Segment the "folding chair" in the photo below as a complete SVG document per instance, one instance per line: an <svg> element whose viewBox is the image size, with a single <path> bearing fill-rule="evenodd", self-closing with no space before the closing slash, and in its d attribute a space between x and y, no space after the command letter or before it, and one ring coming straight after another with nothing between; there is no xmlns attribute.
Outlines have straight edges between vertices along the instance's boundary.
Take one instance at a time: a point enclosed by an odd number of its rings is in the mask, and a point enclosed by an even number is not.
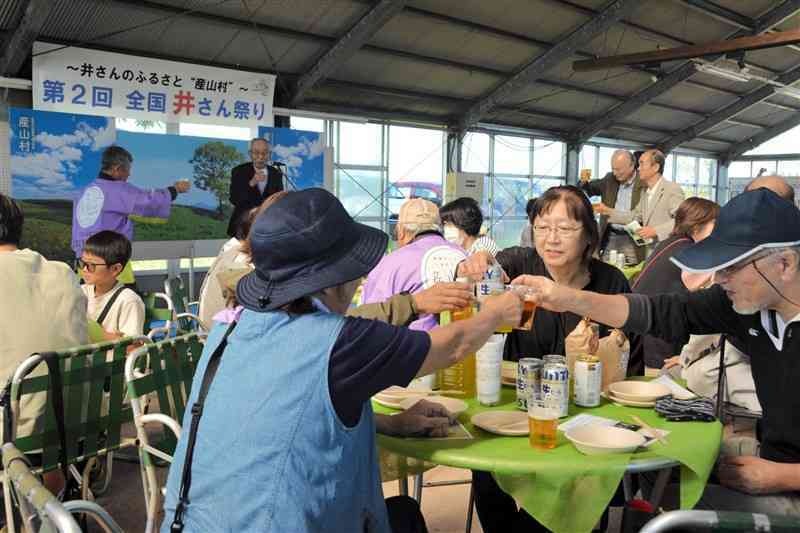
<svg viewBox="0 0 800 533"><path fill-rule="evenodd" d="M179 332L186 332L193 331L199 328L205 331L210 330L195 312L199 307L199 302L189 302L186 290L184 289L183 280L179 277L167 277L164 283L164 292L171 302L175 313L174 319L178 322Z"/></svg>
<svg viewBox="0 0 800 533"><path fill-rule="evenodd" d="M652 519L641 529L639 533L662 533L672 531L710 531L776 533L785 533L796 532L800 530L800 517L782 516L738 512L694 511L673 511L662 514Z"/></svg>
<svg viewBox="0 0 800 533"><path fill-rule="evenodd" d="M755 412L727 401L728 396L727 381L727 367L725 364L725 355L727 340L726 335L721 335L720 339L717 390L716 393L716 403L715 407L717 418L724 424L728 417L734 421L738 418L750 419L760 421L762 416L761 413Z"/></svg>
<svg viewBox="0 0 800 533"><path fill-rule="evenodd" d="M31 355L16 369L4 394L10 395L5 415L4 442L14 442L17 448L25 453L41 453L41 466L37 466L37 472L42 473L62 468L69 468L73 477L80 482L86 478L93 459L106 459L106 470L104 478L96 488L98 493L106 490L111 480L113 452L122 447L135 445L135 439L121 439L122 424L133 420L132 410L125 403L124 365L128 348L138 343L151 343L147 337L129 337L117 341L86 345L58 352L51 352ZM20 427L21 405L24 401L26 418L41 412L30 424ZM52 360L62 386L57 390L53 384L55 380L46 364L46 360ZM89 460L85 474L78 473L76 464ZM54 401L62 398L62 412L57 414ZM59 432L59 417L63 421L64 435ZM7 497L6 509L7 519L11 518ZM83 492L88 495L89 488L84 485ZM4 489L8 498L8 485ZM61 466L63 456L66 464Z"/></svg>
<svg viewBox="0 0 800 533"><path fill-rule="evenodd" d="M125 377L133 411L133 418L137 433L141 473L147 512L146 533L155 531L157 514L161 508L162 494L156 475L156 459L170 463L181 431L180 423L183 418L195 370L202 353L205 334L194 332L179 337L171 338L140 348L131 354L125 364ZM144 400L152 396L158 397L158 413L145 413ZM170 431L161 430L160 435L146 432L149 423L158 423ZM149 363L145 366L140 363L149 357Z"/></svg>
<svg viewBox="0 0 800 533"><path fill-rule="evenodd" d="M19 519L20 531L33 533L40 532L81 533L81 529L72 514L79 513L91 516L106 533L122 533L122 529L104 509L94 502L79 500L63 503L47 490L33 473L28 460L12 443L5 443L2 448L2 459L5 481L8 486L14 513ZM15 531L16 524L9 521L7 531Z"/></svg>
<svg viewBox="0 0 800 533"><path fill-rule="evenodd" d="M143 294L143 300L145 304L145 334L154 341L171 335L174 328L174 307L172 302L166 294L157 292ZM163 306L159 306L159 302L163 302Z"/></svg>

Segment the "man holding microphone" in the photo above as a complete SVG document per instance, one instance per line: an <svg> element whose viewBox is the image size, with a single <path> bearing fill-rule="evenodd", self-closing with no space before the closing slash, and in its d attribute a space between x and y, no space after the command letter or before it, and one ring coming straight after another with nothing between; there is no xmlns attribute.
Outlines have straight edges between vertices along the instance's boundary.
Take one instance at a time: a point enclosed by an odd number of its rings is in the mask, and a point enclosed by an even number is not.
<svg viewBox="0 0 800 533"><path fill-rule="evenodd" d="M228 236L234 237L240 219L251 209L257 207L272 194L283 190L282 174L278 168L268 164L271 154L270 145L266 139L256 138L251 141L249 153L252 161L238 166L232 170L229 193L230 201L234 208L227 231Z"/></svg>

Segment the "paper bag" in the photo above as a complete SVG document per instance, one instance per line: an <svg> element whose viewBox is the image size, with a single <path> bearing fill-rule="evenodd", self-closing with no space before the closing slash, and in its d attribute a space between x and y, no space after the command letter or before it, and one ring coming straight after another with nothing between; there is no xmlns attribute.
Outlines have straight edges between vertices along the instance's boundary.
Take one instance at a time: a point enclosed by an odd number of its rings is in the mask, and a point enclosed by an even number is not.
<svg viewBox="0 0 800 533"><path fill-rule="evenodd" d="M602 364L602 380L601 387L602 391L607 391L609 385L615 382L625 380L626 377L630 351L630 344L624 333L620 330L614 329L609 335L599 340L599 346L595 355L599 358Z"/></svg>
<svg viewBox="0 0 800 533"><path fill-rule="evenodd" d="M574 376L574 368L576 359L579 355L594 354L597 352L599 344L599 328L596 324L592 324L588 318L584 318L578 324L572 332L565 338L565 353L570 374L570 376Z"/></svg>

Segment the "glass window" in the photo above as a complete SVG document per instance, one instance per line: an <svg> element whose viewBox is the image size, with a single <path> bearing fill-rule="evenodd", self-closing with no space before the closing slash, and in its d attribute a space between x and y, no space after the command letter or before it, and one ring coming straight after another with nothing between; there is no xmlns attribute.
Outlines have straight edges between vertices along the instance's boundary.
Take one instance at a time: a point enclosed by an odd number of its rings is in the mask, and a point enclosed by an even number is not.
<svg viewBox="0 0 800 533"><path fill-rule="evenodd" d="M595 165L597 150L597 146L583 145L580 154L580 169L591 169L591 178L595 179L603 176L598 176L598 170Z"/></svg>
<svg viewBox="0 0 800 533"><path fill-rule="evenodd" d="M777 174L777 161L753 161L752 163L751 176L755 177L757 174L765 175Z"/></svg>
<svg viewBox="0 0 800 533"><path fill-rule="evenodd" d="M688 156L677 156L676 177L676 182L683 184L689 184L694 185L696 182L696 166L695 168L696 158Z"/></svg>
<svg viewBox="0 0 800 533"><path fill-rule="evenodd" d="M466 134L462 142L461 152L462 168L463 172L489 172L490 135L483 133L471 132Z"/></svg>
<svg viewBox="0 0 800 533"><path fill-rule="evenodd" d="M335 171L338 188L338 197L351 216L381 216L382 171L347 169L339 168Z"/></svg>
<svg viewBox="0 0 800 533"><path fill-rule="evenodd" d="M599 166L597 178L603 178L606 174L612 171L611 159L613 154L616 149L607 147L599 147L599 159L598 164Z"/></svg>
<svg viewBox="0 0 800 533"><path fill-rule="evenodd" d="M494 178L493 216L495 220L502 217L515 216L527 217L525 209L528 197L531 195L530 187L530 183L528 178L498 176Z"/></svg>
<svg viewBox="0 0 800 533"><path fill-rule="evenodd" d="M698 186L696 192L691 193L694 196L698 196L710 200L715 201L714 192L714 188L709 186ZM689 195L687 192L687 198Z"/></svg>
<svg viewBox="0 0 800 533"><path fill-rule="evenodd" d="M491 234L500 249L507 248L513 246L519 246L522 229L527 224L527 218L504 218L497 221L491 226Z"/></svg>
<svg viewBox="0 0 800 533"><path fill-rule="evenodd" d="M543 194L547 190L552 187L557 186L563 185L566 181L562 179L544 179L534 178L531 192L530 197L537 197Z"/></svg>
<svg viewBox="0 0 800 533"><path fill-rule="evenodd" d="M705 158L699 158L699 176L698 183L702 186L713 186L716 182L716 175L717 169L716 160Z"/></svg>
<svg viewBox="0 0 800 533"><path fill-rule="evenodd" d="M382 126L378 124L364 124L341 121L339 125L339 149L338 162L342 164L365 165L373 165L377 166L382 164Z"/></svg>
<svg viewBox="0 0 800 533"><path fill-rule="evenodd" d="M797 140L800 133L800 125L783 133L763 143L757 147L745 153L744 155L758 155L781 154L793 154L797 152Z"/></svg>
<svg viewBox="0 0 800 533"><path fill-rule="evenodd" d="M534 139L533 172L536 175L549 176L561 176L565 175L564 166L565 166L564 147L564 143L558 141L539 139Z"/></svg>
<svg viewBox="0 0 800 533"><path fill-rule="evenodd" d="M249 127L224 126L219 125L209 124L179 123L179 134L186 136L193 136L224 139L244 140L248 141L252 139L252 133Z"/></svg>
<svg viewBox="0 0 800 533"><path fill-rule="evenodd" d="M421 182L441 185L443 176L445 138L445 132L441 130L396 126L392 125L389 129L389 181L393 183L398 182Z"/></svg>
<svg viewBox="0 0 800 533"><path fill-rule="evenodd" d="M143 120L120 118L115 118L115 125L117 129L127 131L145 133L166 134L166 122L159 121Z"/></svg>
<svg viewBox="0 0 800 533"><path fill-rule="evenodd" d="M794 160L790 161L778 161L778 174L782 176L800 176L800 160Z"/></svg>
<svg viewBox="0 0 800 533"><path fill-rule="evenodd" d="M735 161L730 164L728 170L728 175L730 178L737 177L751 177L751 162L747 161Z"/></svg>
<svg viewBox="0 0 800 533"><path fill-rule="evenodd" d="M674 182L674 169L675 159L674 155L669 154L666 158L664 171L662 175L667 179Z"/></svg>
<svg viewBox="0 0 800 533"><path fill-rule="evenodd" d="M521 137L503 136L499 135L495 136L494 167L493 172L503 174L511 174L528 175L530 172L530 139Z"/></svg>
<svg viewBox="0 0 800 533"><path fill-rule="evenodd" d="M324 132L325 121L323 119L319 119L304 117L298 117L292 116L290 119L290 124L292 129L303 130L303 131Z"/></svg>

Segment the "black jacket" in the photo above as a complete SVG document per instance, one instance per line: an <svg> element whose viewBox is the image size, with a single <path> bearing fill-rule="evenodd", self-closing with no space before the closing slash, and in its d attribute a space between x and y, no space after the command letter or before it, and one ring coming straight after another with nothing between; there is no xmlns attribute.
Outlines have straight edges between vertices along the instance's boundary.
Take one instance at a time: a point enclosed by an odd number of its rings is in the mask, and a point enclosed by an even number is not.
<svg viewBox="0 0 800 533"><path fill-rule="evenodd" d="M692 240L686 237L671 237L658 243L632 287L632 292L650 295L666 293L689 293L681 278L681 270L669 259L680 251L690 247L694 244ZM683 348L684 343L670 343L651 335L645 335L640 347L643 351L642 356L632 354L632 358L644 360L646 366L653 368L661 368L666 358L680 354Z"/></svg>
<svg viewBox="0 0 800 533"><path fill-rule="evenodd" d="M257 186L251 188L248 183L256 173L252 163L248 162L234 168L231 172L231 178L229 192L230 201L234 208L229 223L227 231L228 236L233 237L240 217L252 208L257 207L272 194L283 190L283 183L281 171L274 166L269 166L267 184L263 194L259 190Z"/></svg>
<svg viewBox="0 0 800 533"><path fill-rule="evenodd" d="M761 448L760 457L774 461L788 463L800 463L800 396L797 392L800 381L800 322L792 322L786 328L782 349L776 348L762 324L761 312L743 316L735 312L729 299L720 286L716 285L708 289L686 294L665 294L654 296L636 294L624 295L629 301L629 318L624 328L657 336L671 342L686 343L691 334L726 334L740 350L749 355L757 397L763 409ZM769 328L774 329L774 311L765 311Z"/></svg>

